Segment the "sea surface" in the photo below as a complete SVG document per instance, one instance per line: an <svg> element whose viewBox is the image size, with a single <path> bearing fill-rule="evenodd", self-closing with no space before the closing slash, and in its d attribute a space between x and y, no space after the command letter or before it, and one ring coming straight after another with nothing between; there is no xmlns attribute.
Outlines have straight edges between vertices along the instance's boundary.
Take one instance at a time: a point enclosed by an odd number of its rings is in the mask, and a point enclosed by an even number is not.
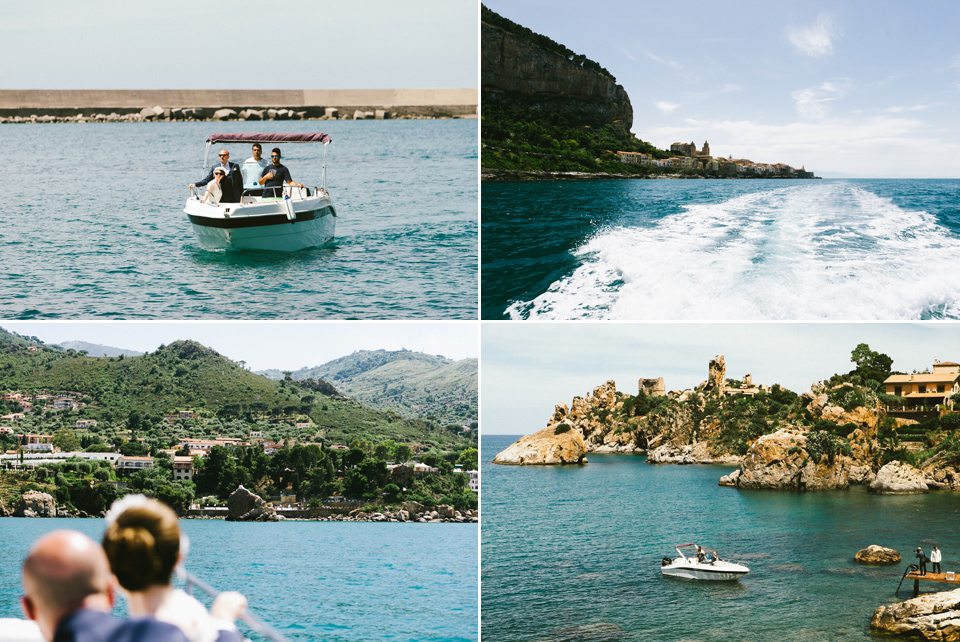
<svg viewBox="0 0 960 642"><path fill-rule="evenodd" d="M499 466L489 462L519 436L484 435L482 443L482 631L484 640L555 642L673 641L724 642L732 640L757 642L880 640L868 632L874 608L911 598L912 582L905 582L898 599L895 590L916 546L928 552L935 543L942 549L944 571L960 571L960 495L953 493L900 496L872 496L859 486L846 491L807 493L739 490L716 485L719 478L734 468L717 466L648 465L642 456L590 455L588 465L563 467ZM748 565L750 573L737 582L702 582L661 576L661 558L675 555L674 546L688 541L719 550L720 557ZM904 556L903 564L891 567L865 567L853 562L855 552L872 544L894 548ZM925 584L923 591L935 591L937 585Z"/></svg>
<svg viewBox="0 0 960 642"><path fill-rule="evenodd" d="M478 640L478 527L474 524L427 524L314 522L240 523L217 520L181 520L181 526L191 540L186 569L219 590L237 590L245 594L254 613L291 640L404 640L465 641ZM0 523L0 617L23 618L18 602L21 593L20 566L31 544L42 534L61 528L80 530L99 541L105 528L103 519L77 519L1 518ZM247 631L241 622L240 628L254 640L264 639ZM209 605L201 593L196 596Z"/></svg>
<svg viewBox="0 0 960 642"><path fill-rule="evenodd" d="M476 319L478 249L477 124L475 120L348 121L37 124L0 126L0 141L16 159L16 169L4 182L6 193L0 209L0 317L22 319L257 319L409 319ZM327 158L327 182L338 217L334 244L293 253L253 251L208 251L201 248L183 209L190 183L201 180L205 141L210 133L239 131L296 132L320 130L332 135ZM323 145L279 145L294 180L310 185L320 185ZM250 157L250 145L227 145L235 163Z"/></svg>
<svg viewBox="0 0 960 642"><path fill-rule="evenodd" d="M952 268L960 250L960 180L824 180L618 180L539 182L489 182L482 185L481 316L485 319L791 319L898 320L960 318L960 272Z"/></svg>

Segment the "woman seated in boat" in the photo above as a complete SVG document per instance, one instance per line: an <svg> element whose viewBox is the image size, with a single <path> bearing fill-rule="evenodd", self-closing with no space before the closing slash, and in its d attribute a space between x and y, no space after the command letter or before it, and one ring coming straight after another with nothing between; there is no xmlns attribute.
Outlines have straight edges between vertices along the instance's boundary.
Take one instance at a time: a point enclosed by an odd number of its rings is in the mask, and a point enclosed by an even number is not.
<svg viewBox="0 0 960 642"><path fill-rule="evenodd" d="M238 592L221 593L214 602L209 613L201 603L180 589L174 589L171 584L173 570L184 558L188 541L181 535L176 514L166 505L142 495L130 495L114 503L106 517L107 529L103 539L103 548L128 604L130 617L149 616L179 626L191 642L238 642L242 639L233 623L246 607L246 598Z"/></svg>
<svg viewBox="0 0 960 642"><path fill-rule="evenodd" d="M204 202L209 202L215 205L219 204L222 197L222 190L220 185L226 174L224 170L218 167L214 170L213 174L214 178L208 185L202 200Z"/></svg>

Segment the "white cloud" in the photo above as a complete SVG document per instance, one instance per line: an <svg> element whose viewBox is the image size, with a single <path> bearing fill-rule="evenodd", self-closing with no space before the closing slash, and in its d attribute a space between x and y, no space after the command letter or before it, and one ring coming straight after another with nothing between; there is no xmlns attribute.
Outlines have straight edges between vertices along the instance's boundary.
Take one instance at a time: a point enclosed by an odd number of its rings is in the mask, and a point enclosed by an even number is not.
<svg viewBox="0 0 960 642"><path fill-rule="evenodd" d="M656 108L665 113L671 113L675 111L679 106L679 104L671 103L663 101L655 102L654 104Z"/></svg>
<svg viewBox="0 0 960 642"><path fill-rule="evenodd" d="M893 106L883 110L886 113L900 113L912 111L920 111L928 109L932 105L920 104L922 105L906 106Z"/></svg>
<svg viewBox="0 0 960 642"><path fill-rule="evenodd" d="M682 71L684 69L682 65L676 61L663 59L650 52L645 52L648 57L656 62L664 65L669 66L678 71Z"/></svg>
<svg viewBox="0 0 960 642"><path fill-rule="evenodd" d="M832 39L839 34L828 16L820 15L815 24L804 28L796 28L788 30L788 38L798 52L803 55L813 57L823 57L833 55Z"/></svg>
<svg viewBox="0 0 960 642"><path fill-rule="evenodd" d="M820 86L797 90L791 93L791 97L796 101L796 109L801 118L812 119L823 119L827 114L827 103L834 101L843 96L849 91L850 85L849 80L841 79L840 80L823 82Z"/></svg>

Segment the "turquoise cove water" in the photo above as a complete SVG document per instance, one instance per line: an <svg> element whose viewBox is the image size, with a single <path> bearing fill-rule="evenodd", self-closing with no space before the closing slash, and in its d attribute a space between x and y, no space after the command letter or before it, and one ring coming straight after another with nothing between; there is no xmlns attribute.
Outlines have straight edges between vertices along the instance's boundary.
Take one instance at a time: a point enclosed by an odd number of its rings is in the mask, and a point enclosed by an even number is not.
<svg viewBox="0 0 960 642"><path fill-rule="evenodd" d="M909 598L912 587L906 581L899 598L894 593L914 548L941 546L944 571L960 571L960 495L949 493L902 496L872 496L859 486L846 491L811 493L739 490L717 486L717 479L734 468L718 466L649 465L642 456L590 455L588 465L569 467L493 466L491 459L519 437L486 434L482 444L482 630L484 639L524 641L729 641L778 642L784 640L878 640L867 630L874 608ZM747 565L751 572L738 582L698 582L661 576L661 558L675 555L674 545L693 541L717 549L721 557ZM903 564L891 567L863 567L852 561L856 552L872 544L894 548L904 556Z"/></svg>
<svg viewBox="0 0 960 642"><path fill-rule="evenodd" d="M952 266L960 250L960 180L600 180L596 181L484 183L482 189L482 319L829 319L898 320L960 318L960 275Z"/></svg>
<svg viewBox="0 0 960 642"><path fill-rule="evenodd" d="M0 242L4 246L0 277L0 317L22 319L133 319L154 318L283 319L364 318L387 319L477 319L477 122L472 120L346 121L48 124L3 126L4 147L16 153L18 167L27 170L6 183L6 199L0 209ZM338 215L335 241L329 246L292 253L202 250L183 210L189 184L203 178L203 147L208 134L227 131L319 131L329 132L327 183ZM321 183L322 145L281 145L283 160L294 180L313 186ZM250 145L228 145L232 162L250 157Z"/></svg>
<svg viewBox="0 0 960 642"><path fill-rule="evenodd" d="M424 640L454 642L478 639L477 524L426 524L307 522L245 523L183 519L181 526L191 540L186 569L219 590L238 590L247 597L252 611L291 640ZM103 519L52 519L2 518L0 526L0 617L23 618L18 602L21 592L19 567L31 543L46 532L62 528L79 530L99 541L105 528ZM263 639L245 630L252 640Z"/></svg>

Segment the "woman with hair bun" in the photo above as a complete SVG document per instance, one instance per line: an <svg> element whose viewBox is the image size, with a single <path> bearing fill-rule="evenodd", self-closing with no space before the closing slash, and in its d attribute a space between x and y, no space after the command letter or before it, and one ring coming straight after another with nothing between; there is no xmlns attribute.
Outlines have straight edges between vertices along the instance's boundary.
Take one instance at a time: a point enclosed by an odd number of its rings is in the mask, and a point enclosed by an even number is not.
<svg viewBox="0 0 960 642"><path fill-rule="evenodd" d="M181 534L176 513L163 503L140 495L130 495L114 503L106 517L107 526L102 545L127 602L130 617L151 615L159 620L178 625L191 642L230 642L241 639L233 622L246 607L246 599L238 592L223 592L215 601L209 614L201 603L183 591L172 587L171 582L174 569L183 559L188 547L186 537Z"/></svg>

